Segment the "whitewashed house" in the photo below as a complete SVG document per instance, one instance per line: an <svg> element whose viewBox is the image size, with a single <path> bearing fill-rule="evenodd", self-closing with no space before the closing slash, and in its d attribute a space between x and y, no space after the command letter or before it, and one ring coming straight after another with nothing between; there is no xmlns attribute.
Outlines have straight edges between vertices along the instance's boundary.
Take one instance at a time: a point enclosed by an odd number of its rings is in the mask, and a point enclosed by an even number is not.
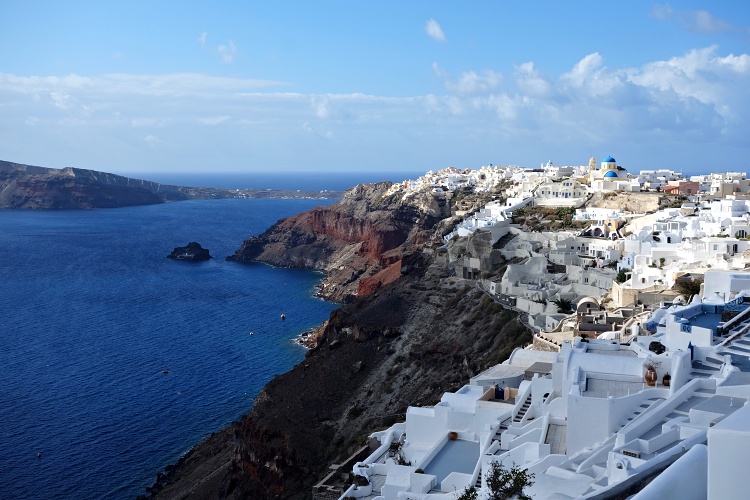
<svg viewBox="0 0 750 500"><path fill-rule="evenodd" d="M588 187L573 179L569 178L565 178L560 180L548 180L538 185L534 191L534 204L538 206L559 207L578 207L584 203L588 194Z"/></svg>

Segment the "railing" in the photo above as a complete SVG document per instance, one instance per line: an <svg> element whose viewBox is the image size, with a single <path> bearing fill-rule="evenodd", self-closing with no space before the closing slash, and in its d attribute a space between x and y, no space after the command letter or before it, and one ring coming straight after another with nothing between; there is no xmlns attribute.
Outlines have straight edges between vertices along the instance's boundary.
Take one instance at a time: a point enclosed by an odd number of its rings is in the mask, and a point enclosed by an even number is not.
<svg viewBox="0 0 750 500"><path fill-rule="evenodd" d="M725 346L738 337L743 335L750 330L750 321L745 326L740 329L717 345L721 346ZM750 308L747 309L750 311Z"/></svg>
<svg viewBox="0 0 750 500"><path fill-rule="evenodd" d="M702 388L709 389L715 389L715 379L693 379L686 384L681 388L669 399L661 403L658 408L651 412L643 418L636 419L630 422L617 432L617 446L621 446L628 442L640 437L644 433L656 425L668 415L677 407L695 395L695 391Z"/></svg>
<svg viewBox="0 0 750 500"><path fill-rule="evenodd" d="M524 404L528 398L530 399L532 387L532 383L529 383L523 392L517 394L515 399L516 403L513 410L511 415L511 419L514 420ZM529 405L529 410L531 407Z"/></svg>

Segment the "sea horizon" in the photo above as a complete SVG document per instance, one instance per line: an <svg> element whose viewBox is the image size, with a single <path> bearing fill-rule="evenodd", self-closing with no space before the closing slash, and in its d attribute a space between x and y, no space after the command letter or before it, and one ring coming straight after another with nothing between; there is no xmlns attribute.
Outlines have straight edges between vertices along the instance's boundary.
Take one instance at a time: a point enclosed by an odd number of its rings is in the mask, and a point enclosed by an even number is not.
<svg viewBox="0 0 750 500"><path fill-rule="evenodd" d="M303 171L251 172L184 172L180 173L168 172L132 172L118 175L160 183L180 186L228 189L333 191L343 192L357 185L388 181L396 183L408 180L414 180L424 175L429 171L437 171L441 168L400 171L365 171L339 172L323 171L319 172ZM692 176L705 175L712 173L743 172L743 169L732 168L720 169L715 168L685 169L677 167L655 167L629 171L636 176L642 171L650 171L664 169L683 174L683 178L688 179ZM526 167L531 169L536 167Z"/></svg>
<svg viewBox="0 0 750 500"><path fill-rule="evenodd" d="M385 181L396 182L417 178L428 172L389 172L324 172L230 173L181 173L159 172L137 172L118 175L166 184L190 187L196 187L230 189L285 190L335 191L342 192L363 183L373 183Z"/></svg>

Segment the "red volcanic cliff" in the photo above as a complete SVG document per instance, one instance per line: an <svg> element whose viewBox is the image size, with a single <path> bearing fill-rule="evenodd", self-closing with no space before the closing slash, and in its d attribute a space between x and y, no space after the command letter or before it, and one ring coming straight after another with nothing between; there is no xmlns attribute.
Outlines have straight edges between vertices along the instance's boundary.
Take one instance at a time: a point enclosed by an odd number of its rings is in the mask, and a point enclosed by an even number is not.
<svg viewBox="0 0 750 500"><path fill-rule="evenodd" d="M418 250L431 239L435 225L450 213L444 201L435 198L428 192L403 200L401 194L387 195L391 182L361 185L347 191L342 200L329 206L321 207L279 221L260 236L250 238L228 259L238 261L260 261L279 266L317 269L327 274L320 295L333 300L343 300L354 295L370 293L400 276L399 264L403 256Z"/></svg>

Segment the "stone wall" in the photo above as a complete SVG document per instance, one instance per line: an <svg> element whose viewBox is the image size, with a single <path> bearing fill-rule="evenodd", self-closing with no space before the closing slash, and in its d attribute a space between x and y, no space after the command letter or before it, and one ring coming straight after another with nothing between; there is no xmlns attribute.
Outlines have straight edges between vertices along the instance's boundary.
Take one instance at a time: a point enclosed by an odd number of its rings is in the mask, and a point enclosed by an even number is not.
<svg viewBox="0 0 750 500"><path fill-rule="evenodd" d="M372 439L367 445L362 447L340 464L334 464L329 467L330 473L312 489L312 500L337 500L351 484L351 475L354 464L366 458L370 453L376 449L379 443Z"/></svg>
<svg viewBox="0 0 750 500"><path fill-rule="evenodd" d="M549 352L559 352L561 347L557 344L540 336L538 333L533 336L533 341L532 345L534 350Z"/></svg>

